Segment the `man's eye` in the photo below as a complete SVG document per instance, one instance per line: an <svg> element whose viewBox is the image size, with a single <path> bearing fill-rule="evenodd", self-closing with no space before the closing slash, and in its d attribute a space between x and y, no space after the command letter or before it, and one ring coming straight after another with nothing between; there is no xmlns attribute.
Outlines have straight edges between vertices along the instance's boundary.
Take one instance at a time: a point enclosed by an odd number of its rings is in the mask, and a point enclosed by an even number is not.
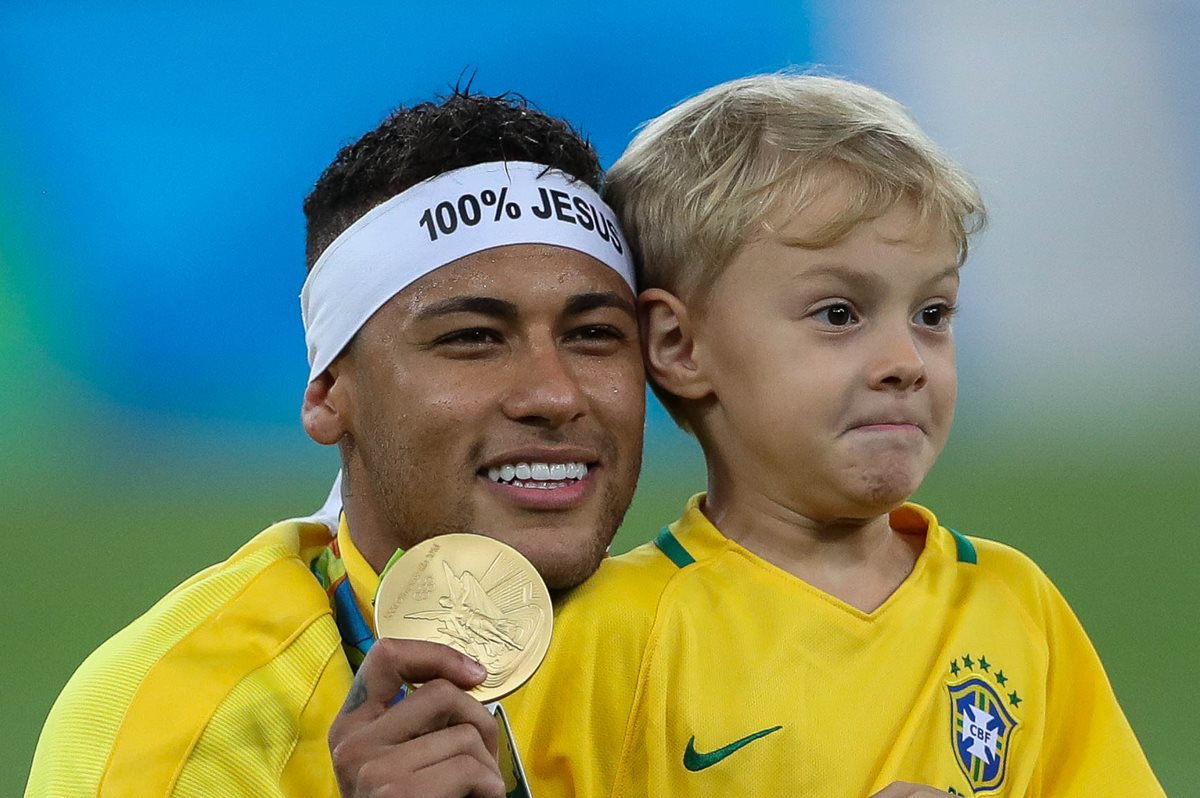
<svg viewBox="0 0 1200 798"><path fill-rule="evenodd" d="M813 315L819 320L833 327L844 327L849 325L855 321L854 311L849 304L843 303L838 303L819 310Z"/></svg>
<svg viewBox="0 0 1200 798"><path fill-rule="evenodd" d="M570 337L580 340L622 340L626 338L625 333L619 329L610 325L600 324L588 325L576 329L571 332Z"/></svg>
<svg viewBox="0 0 1200 798"><path fill-rule="evenodd" d="M435 345L467 346L476 346L497 343L501 340L500 336L496 331L484 328L473 328L462 330L458 330L439 337L434 341Z"/></svg>

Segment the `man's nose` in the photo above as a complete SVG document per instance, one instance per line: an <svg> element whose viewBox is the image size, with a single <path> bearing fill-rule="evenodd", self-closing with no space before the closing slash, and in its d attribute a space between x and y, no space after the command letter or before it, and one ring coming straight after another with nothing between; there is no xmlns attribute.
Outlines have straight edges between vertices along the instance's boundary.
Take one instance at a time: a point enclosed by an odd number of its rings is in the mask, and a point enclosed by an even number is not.
<svg viewBox="0 0 1200 798"><path fill-rule="evenodd" d="M503 412L511 419L540 426L557 427L576 419L586 412L587 400L578 378L567 359L567 355L556 346L547 343L530 347L516 362L511 384L503 402Z"/></svg>

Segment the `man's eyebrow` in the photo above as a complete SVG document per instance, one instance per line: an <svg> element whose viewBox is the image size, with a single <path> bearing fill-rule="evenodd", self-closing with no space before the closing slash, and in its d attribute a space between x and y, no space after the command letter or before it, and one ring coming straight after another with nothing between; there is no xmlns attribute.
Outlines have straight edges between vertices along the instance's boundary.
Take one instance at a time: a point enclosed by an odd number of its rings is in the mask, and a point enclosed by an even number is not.
<svg viewBox="0 0 1200 798"><path fill-rule="evenodd" d="M614 308L625 311L632 316L636 316L636 312L633 302L618 292L590 292L572 296L568 301L565 310L565 315L579 315L600 308Z"/></svg>
<svg viewBox="0 0 1200 798"><path fill-rule="evenodd" d="M448 299L420 309L415 313L414 320L419 322L442 316L460 313L469 313L492 317L509 322L515 321L519 316L517 306L510 302L493 297L481 296L461 296Z"/></svg>

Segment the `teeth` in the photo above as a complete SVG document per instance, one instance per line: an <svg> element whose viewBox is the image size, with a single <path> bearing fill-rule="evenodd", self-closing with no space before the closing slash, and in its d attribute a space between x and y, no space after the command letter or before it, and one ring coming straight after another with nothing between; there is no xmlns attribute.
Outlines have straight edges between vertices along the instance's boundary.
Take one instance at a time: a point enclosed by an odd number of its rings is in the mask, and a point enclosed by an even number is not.
<svg viewBox="0 0 1200 798"><path fill-rule="evenodd" d="M487 474L489 479L495 482L514 483L531 483L519 485L523 487L553 488L566 486L570 481L583 479L588 474L588 465L579 462L555 463L534 462L536 463L518 463L489 468Z"/></svg>

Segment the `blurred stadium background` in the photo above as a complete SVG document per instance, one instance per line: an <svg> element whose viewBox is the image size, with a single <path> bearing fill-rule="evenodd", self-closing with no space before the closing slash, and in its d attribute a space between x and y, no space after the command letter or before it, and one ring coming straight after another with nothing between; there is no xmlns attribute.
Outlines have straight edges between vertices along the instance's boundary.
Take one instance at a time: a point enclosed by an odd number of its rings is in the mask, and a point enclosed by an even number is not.
<svg viewBox="0 0 1200 798"><path fill-rule="evenodd" d="M967 267L959 330L962 388L953 442L920 496L956 528L1009 541L1033 555L1069 597L1102 655L1119 696L1169 794L1192 792L1198 700L1200 516L1200 219L1200 4L1165 0L982 4L948 2L773 2L734 16L725 4L383 4L346 10L315 3L211 4L202 9L124 2L86 13L71 3L8 1L0 11L0 511L11 589L3 617L4 733L0 737L0 795L21 791L41 723L58 690L87 652L188 574L223 557L267 523L316 508L335 469L335 455L309 442L296 420L306 371L296 297L304 276L301 199L334 152L399 104L426 99L468 75L482 91L519 90L546 110L577 122L611 164L638 123L713 83L754 72L816 63L899 96L938 140L979 178L994 219ZM623 550L647 537L703 482L698 453L656 407L649 421L645 477L617 545Z"/></svg>

